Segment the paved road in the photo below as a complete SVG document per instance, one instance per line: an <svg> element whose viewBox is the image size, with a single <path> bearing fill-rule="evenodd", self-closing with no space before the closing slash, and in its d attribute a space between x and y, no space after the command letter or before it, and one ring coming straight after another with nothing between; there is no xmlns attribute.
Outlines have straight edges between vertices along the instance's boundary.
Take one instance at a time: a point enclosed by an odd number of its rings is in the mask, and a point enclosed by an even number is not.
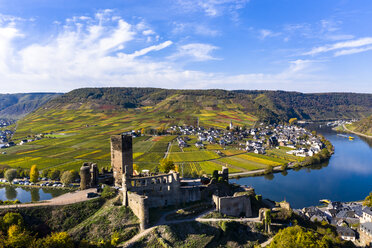
<svg viewBox="0 0 372 248"><path fill-rule="evenodd" d="M96 192L96 188L92 188L90 189L84 190L67 193L51 199L51 200L44 201L39 203L28 203L22 204L6 205L2 205L1 204L0 209L15 208L33 207L50 206L65 205L90 200L93 198L88 198L87 199L86 194L92 192Z"/></svg>
<svg viewBox="0 0 372 248"><path fill-rule="evenodd" d="M266 169L261 169L257 170L243 172L235 173L229 173L229 177L244 176L258 174L256 173L261 173L265 172ZM281 166L275 166L277 167L273 167L273 172L281 172L282 170ZM286 170L294 168L293 167L293 165L288 165Z"/></svg>

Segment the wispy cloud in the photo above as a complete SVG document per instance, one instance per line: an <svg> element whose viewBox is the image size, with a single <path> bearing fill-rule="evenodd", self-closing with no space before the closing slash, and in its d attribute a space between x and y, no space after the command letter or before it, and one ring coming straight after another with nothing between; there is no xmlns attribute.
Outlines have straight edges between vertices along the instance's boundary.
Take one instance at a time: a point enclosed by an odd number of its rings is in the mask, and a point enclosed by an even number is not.
<svg viewBox="0 0 372 248"><path fill-rule="evenodd" d="M245 6L249 1L250 0L178 0L178 3L182 6L184 10L189 11L195 11L199 9L203 11L207 16L214 17L221 15L224 13L234 14L238 10L244 8Z"/></svg>
<svg viewBox="0 0 372 248"><path fill-rule="evenodd" d="M199 23L182 23L174 22L173 25L172 33L177 34L181 34L190 33L199 35L204 36L212 36L212 37L220 35L221 33L220 31L207 26L207 25Z"/></svg>
<svg viewBox="0 0 372 248"><path fill-rule="evenodd" d="M158 51L163 49L173 44L173 42L171 41L167 41L158 45L154 45L140 50L135 52L132 54L130 54L130 56L135 57L141 56L146 54L152 51Z"/></svg>
<svg viewBox="0 0 372 248"><path fill-rule="evenodd" d="M337 56L356 53L358 52L362 52L370 50L365 47L372 44L372 37L365 37L367 38L362 38L354 40L339 42L334 44L316 47L311 50L311 51L304 53L304 55L314 55L342 49L345 49L342 51L337 52L336 51L335 56ZM354 49L357 48L359 49Z"/></svg>
<svg viewBox="0 0 372 248"><path fill-rule="evenodd" d="M263 39L271 37L276 37L281 35L281 33L279 32L274 32L270 30L266 29L263 29L259 31L260 35L260 38Z"/></svg>
<svg viewBox="0 0 372 248"><path fill-rule="evenodd" d="M361 48L347 49L335 52L335 54L333 55L338 56L347 55L359 53L364 52L371 50L372 50L372 46L369 46Z"/></svg>
<svg viewBox="0 0 372 248"><path fill-rule="evenodd" d="M218 47L208 44L197 43L193 43L184 45L178 47L178 52L168 57L171 59L177 59L181 58L185 59L190 59L196 61L219 60L211 55L211 54L214 50L218 49Z"/></svg>

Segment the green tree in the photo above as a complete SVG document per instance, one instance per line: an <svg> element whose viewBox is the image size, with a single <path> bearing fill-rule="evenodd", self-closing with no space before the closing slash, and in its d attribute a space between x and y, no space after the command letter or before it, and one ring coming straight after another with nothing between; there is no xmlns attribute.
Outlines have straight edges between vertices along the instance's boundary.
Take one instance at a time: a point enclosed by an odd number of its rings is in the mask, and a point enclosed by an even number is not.
<svg viewBox="0 0 372 248"><path fill-rule="evenodd" d="M218 180L219 177L218 170L214 170L212 176L213 179Z"/></svg>
<svg viewBox="0 0 372 248"><path fill-rule="evenodd" d="M53 180L59 180L60 178L60 171L56 169L51 170L48 174L48 177Z"/></svg>
<svg viewBox="0 0 372 248"><path fill-rule="evenodd" d="M371 207L372 209L372 192L370 192L368 196L367 196L363 202L363 205L369 207Z"/></svg>
<svg viewBox="0 0 372 248"><path fill-rule="evenodd" d="M42 172L42 176L46 178L49 176L50 170L48 169L44 169Z"/></svg>
<svg viewBox="0 0 372 248"><path fill-rule="evenodd" d="M73 181L79 179L79 173L75 170L70 170L71 174L72 172L73 177Z"/></svg>
<svg viewBox="0 0 372 248"><path fill-rule="evenodd" d="M4 230L7 230L10 226L15 225L19 226L23 226L23 216L22 218L21 214L12 212L7 212L2 219L2 222Z"/></svg>
<svg viewBox="0 0 372 248"><path fill-rule="evenodd" d="M38 181L39 175L39 170L38 170L36 165L34 165L31 167L30 174L30 181L34 183L36 183Z"/></svg>
<svg viewBox="0 0 372 248"><path fill-rule="evenodd" d="M160 163L160 170L166 173L169 173L170 170L175 170L175 166L173 161L166 159L162 159Z"/></svg>
<svg viewBox="0 0 372 248"><path fill-rule="evenodd" d="M66 186L72 183L74 179L74 176L72 172L70 171L64 171L62 174L61 178L61 182Z"/></svg>
<svg viewBox="0 0 372 248"><path fill-rule="evenodd" d="M16 169L9 169L7 170L6 170L5 174L5 178L10 182L11 182L17 177L17 173Z"/></svg>
<svg viewBox="0 0 372 248"><path fill-rule="evenodd" d="M273 166L269 165L268 164L266 170L265 168L265 173L266 173L268 174L273 173Z"/></svg>

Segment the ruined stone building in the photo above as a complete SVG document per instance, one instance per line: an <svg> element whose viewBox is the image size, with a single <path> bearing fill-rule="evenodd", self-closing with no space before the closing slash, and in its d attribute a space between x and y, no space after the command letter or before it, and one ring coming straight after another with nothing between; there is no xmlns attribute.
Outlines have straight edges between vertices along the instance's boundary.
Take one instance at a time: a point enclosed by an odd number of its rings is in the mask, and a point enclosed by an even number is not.
<svg viewBox="0 0 372 248"><path fill-rule="evenodd" d="M251 217L252 215L252 211L251 204L250 195L246 194L238 194L241 192L237 192L232 196L227 196L221 197L217 195L213 195L213 201L216 207L216 211L220 212L220 213L228 216L243 217Z"/></svg>
<svg viewBox="0 0 372 248"><path fill-rule="evenodd" d="M114 181L116 186L121 186L123 193L123 205L130 207L134 213L140 220L141 224L141 228L145 228L148 224L148 208L161 207L169 205L176 205L192 201L197 201L201 199L201 193L199 187L195 187L181 186L179 175L179 173L173 171L167 174L160 174L153 176L133 176L133 169L132 144L132 137L128 135L116 135L111 137L111 162L113 170Z"/></svg>
<svg viewBox="0 0 372 248"><path fill-rule="evenodd" d="M96 187L98 184L98 177L99 173L98 169L97 164L93 163L84 163L82 167L80 169L80 189L84 190L85 189L93 187Z"/></svg>
<svg viewBox="0 0 372 248"><path fill-rule="evenodd" d="M176 205L203 200L211 202L213 193L217 191L227 192L219 188L218 184L202 185L199 181L196 185L195 182L189 183L179 177L179 173L172 171L166 174L162 174L142 176L135 176L133 173L132 140L132 136L128 135L115 135L111 137L111 163L113 171L113 175L116 186L122 187L123 199L123 205L130 207L135 215L140 219L140 225L142 230L148 226L149 218L149 208L163 207L170 205ZM225 180L224 187L228 187L228 171L226 167L219 175ZM242 209L244 208L245 213L249 214L250 202L246 200ZM225 205L226 200L221 200L225 203L219 205Z"/></svg>
<svg viewBox="0 0 372 248"><path fill-rule="evenodd" d="M112 184L113 182L112 172L104 170L100 174L98 168L97 164L93 163L83 163L82 167L80 169L80 189L84 190L85 189L96 187L100 184Z"/></svg>

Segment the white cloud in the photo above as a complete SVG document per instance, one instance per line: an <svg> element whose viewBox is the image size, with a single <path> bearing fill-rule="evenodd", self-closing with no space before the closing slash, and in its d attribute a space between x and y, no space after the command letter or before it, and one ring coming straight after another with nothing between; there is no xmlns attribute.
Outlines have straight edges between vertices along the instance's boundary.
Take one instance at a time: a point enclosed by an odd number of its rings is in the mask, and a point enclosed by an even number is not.
<svg viewBox="0 0 372 248"><path fill-rule="evenodd" d="M130 24L121 18L112 18L113 14L108 10L90 18L76 18L72 21L64 23L58 33L49 35L50 38L37 41L32 37L32 44L28 41L27 32L12 24L0 24L0 88L2 92L59 91L65 92L79 87L109 87L122 86L176 88L200 89L207 88L248 89L272 89L314 91L314 80L320 85L327 79L314 75L313 61L307 60L298 60L291 62L282 71L267 74L261 73L250 73L234 75L228 75L224 73L198 71L183 69L179 60L197 61L216 60L212 53L219 48L211 44L195 43L187 44L177 47L177 53L170 56L164 55L155 58L150 56L161 50L169 54L168 47L172 46L172 41L168 40L155 44L137 43L147 38L142 31L150 29L145 25ZM162 40L163 36L156 39ZM23 39L19 44L18 39Z"/></svg>
<svg viewBox="0 0 372 248"><path fill-rule="evenodd" d="M129 56L136 57L141 56L146 54L152 51L158 51L163 49L173 44L173 42L171 41L167 41L158 45L154 45L140 50L135 52Z"/></svg>
<svg viewBox="0 0 372 248"><path fill-rule="evenodd" d="M173 23L174 27L171 31L175 34L179 34L192 33L199 35L206 36L212 36L212 37L220 35L221 33L220 31L213 29L204 24L196 23L179 23L175 22Z"/></svg>
<svg viewBox="0 0 372 248"><path fill-rule="evenodd" d="M367 46L369 47L358 48L350 49L346 49L339 51L335 52L335 54L333 55L338 56L347 55L359 53L364 52L371 50L372 50L372 46Z"/></svg>
<svg viewBox="0 0 372 248"><path fill-rule="evenodd" d="M324 37L328 40L336 41L341 40L347 40L354 39L355 37L354 35L338 34L329 34L331 35L327 35Z"/></svg>
<svg viewBox="0 0 372 248"><path fill-rule="evenodd" d="M324 53L336 50L348 48L357 48L365 46L370 45L372 44L372 37L365 37L367 38L362 38L354 40L347 41L335 43L336 44L322 46L314 48L310 51L305 53L304 55L315 55L320 53ZM335 52L339 55L337 56L345 54ZM363 51L363 49L360 49L360 52L364 52ZM368 49L364 51L370 50Z"/></svg>
<svg viewBox="0 0 372 248"><path fill-rule="evenodd" d="M182 7L184 10L189 11L194 11L200 9L208 16L213 17L221 15L224 13L228 12L228 13L232 14L236 13L236 11L245 7L245 5L250 1L248 0L178 0L178 2Z"/></svg>
<svg viewBox="0 0 372 248"><path fill-rule="evenodd" d="M282 34L278 32L274 32L270 30L264 29L263 29L259 31L260 33L260 38L263 39L270 37L275 37L280 35Z"/></svg>
<svg viewBox="0 0 372 248"><path fill-rule="evenodd" d="M153 30L149 29L147 30L145 30L141 33L146 36L155 34L155 32Z"/></svg>
<svg viewBox="0 0 372 248"><path fill-rule="evenodd" d="M184 45L178 47L178 52L168 57L171 59L188 58L197 61L217 60L219 60L211 55L211 54L214 50L218 49L218 47L208 44L196 43L193 43Z"/></svg>

